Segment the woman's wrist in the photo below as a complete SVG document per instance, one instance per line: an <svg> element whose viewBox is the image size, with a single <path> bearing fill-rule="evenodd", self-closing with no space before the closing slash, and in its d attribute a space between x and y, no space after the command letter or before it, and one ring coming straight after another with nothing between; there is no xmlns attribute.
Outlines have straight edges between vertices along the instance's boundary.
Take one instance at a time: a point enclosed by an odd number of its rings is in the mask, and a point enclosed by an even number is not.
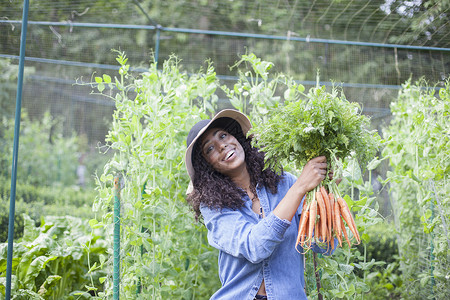
<svg viewBox="0 0 450 300"><path fill-rule="evenodd" d="M306 195L308 191L306 187L303 183L298 180L294 183L293 187L295 190L295 192L299 197L301 200Z"/></svg>

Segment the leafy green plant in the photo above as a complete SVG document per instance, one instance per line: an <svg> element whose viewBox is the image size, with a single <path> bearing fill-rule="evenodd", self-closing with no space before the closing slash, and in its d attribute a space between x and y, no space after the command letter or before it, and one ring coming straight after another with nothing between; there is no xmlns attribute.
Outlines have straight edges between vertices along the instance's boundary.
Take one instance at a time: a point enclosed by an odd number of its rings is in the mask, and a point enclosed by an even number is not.
<svg viewBox="0 0 450 300"><path fill-rule="evenodd" d="M324 154L330 164L338 158L342 160L352 156L363 166L373 159L379 146L380 139L377 133L369 128L369 119L361 114L358 103L348 101L342 93L338 96L338 91L334 88L331 93L327 92L325 86L319 86L310 89L303 99L289 102L279 110L274 112L268 121L253 127L251 133L256 136L255 144L265 152L269 167L278 167L277 163L292 161L299 170L311 159Z"/></svg>
<svg viewBox="0 0 450 300"><path fill-rule="evenodd" d="M329 94L324 86L320 87L317 83L316 88L311 88L305 96L306 99L300 99L288 103L280 109L274 112L271 118L265 122L254 126L250 133L256 135L252 143L266 153L266 165L277 170L281 169L280 163L292 162L299 171L309 160L322 155L326 157L328 163L336 178L341 177L343 163L351 157L362 167L374 158L379 146L380 138L376 132L369 130L369 119L360 113L359 104L349 102L343 94L339 96L335 88ZM331 180L327 177L315 190L307 194L302 215L307 214L309 205L316 204L316 194L322 186L338 200L342 197L335 180ZM331 239L337 229L332 229L331 212L327 222L324 212L320 218L315 214L309 218L309 222L319 222L328 227L330 233L322 233L327 239ZM347 209L333 212L343 216L347 213L346 224L358 241L360 240L357 229L353 225L352 218ZM338 239L345 239L339 234L335 234ZM310 244L311 232L308 238ZM346 199L348 203L352 199ZM327 198L327 208L329 209Z"/></svg>
<svg viewBox="0 0 450 300"><path fill-rule="evenodd" d="M15 212L15 216L14 239L16 240L22 237L24 229L23 214L27 214L39 225L41 221L41 217L50 215L57 216L68 215L87 219L91 219L94 215L92 211L92 207L96 194L94 190L81 190L73 187L51 186L53 187L41 186L34 186L26 184L18 183L16 185ZM9 207L10 205L10 179L0 176L0 242L5 242L8 237Z"/></svg>
<svg viewBox="0 0 450 300"><path fill-rule="evenodd" d="M60 217L43 217L40 227L36 227L34 221L24 214L25 232L20 242L15 243L12 264L13 268L12 285L12 299L86 299L92 295L83 291L88 287L91 291L96 292L101 290L100 284L95 284L99 277L103 277L103 271L96 267L105 260L106 243L101 228L91 232L87 221L70 216ZM7 244L3 242L0 246L0 293L5 295L7 252Z"/></svg>
<svg viewBox="0 0 450 300"><path fill-rule="evenodd" d="M384 183L389 184L400 257L400 266L404 279L404 287L402 295L410 299L423 299L427 297L445 298L450 292L449 288L450 252L449 220L450 202L448 196L450 192L449 178L450 170L450 81L446 82L444 87L437 90L422 79L414 84L410 80L404 84L396 100L392 102L391 109L393 117L389 125L385 128L384 133L388 142L383 152L384 157L389 158L391 168Z"/></svg>
<svg viewBox="0 0 450 300"><path fill-rule="evenodd" d="M389 298L396 299L400 299L401 295L401 289L403 285L403 278L399 268L399 260L396 233L392 228L395 226L390 222L385 221L374 226L368 227L366 231L370 239L366 244L359 245L358 248L360 252L366 251L367 260L370 261L373 259L378 262L385 262L373 268L372 268L370 273L366 274L366 282L371 288L369 298L372 299L385 299Z"/></svg>
<svg viewBox="0 0 450 300"><path fill-rule="evenodd" d="M238 76L238 80L231 89L225 85L221 86L222 89L226 94L232 106L238 110L246 113L254 117L262 117L268 113L270 109L278 107L279 103L280 97L274 96L280 79L273 80L269 80L269 70L273 67L273 63L262 60L252 53L241 56L241 60L236 63L231 69L237 69ZM243 65L245 67L238 68Z"/></svg>
<svg viewBox="0 0 450 300"><path fill-rule="evenodd" d="M206 244L206 230L202 224L196 224L185 200L185 196L189 181L183 162L186 147L185 140L189 129L198 121L213 112L217 97L214 93L217 87L217 80L212 66L189 76L182 71L177 57L170 57L158 71L156 64L152 64L148 70L134 78L125 54L120 52L117 59L121 66L118 77L112 78L106 75L95 77L95 89L115 101L116 107L111 128L106 138L110 150L114 150L114 156L106 165L103 173L98 180L98 196L93 206L99 217L90 221L93 228L102 227L110 234L113 226L112 202L113 198L113 178L119 175L121 184L120 197L120 224L121 228L120 239L120 297L140 299L200 299L209 297L218 286L216 252ZM107 263L107 276L103 278L104 292L98 294L100 298L108 298L113 294L112 261L111 256ZM108 244L110 253L114 245Z"/></svg>

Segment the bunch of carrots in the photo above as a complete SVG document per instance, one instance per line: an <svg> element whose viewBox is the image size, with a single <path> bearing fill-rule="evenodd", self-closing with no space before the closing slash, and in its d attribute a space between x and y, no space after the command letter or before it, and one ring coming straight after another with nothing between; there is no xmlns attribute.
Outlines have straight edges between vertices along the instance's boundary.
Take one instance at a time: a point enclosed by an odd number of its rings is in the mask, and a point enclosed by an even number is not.
<svg viewBox="0 0 450 300"><path fill-rule="evenodd" d="M349 228L358 245L361 242L359 233L356 226L354 219L346 202L343 198L338 195L337 186L331 184L330 189L335 191L329 191L322 185L320 185L309 193L304 203L300 219L297 241L295 247L299 245L306 251L310 249L313 241L321 243L327 243L333 250L336 236L340 247L342 247L343 235L350 248L351 246L351 238L348 234L345 225Z"/></svg>

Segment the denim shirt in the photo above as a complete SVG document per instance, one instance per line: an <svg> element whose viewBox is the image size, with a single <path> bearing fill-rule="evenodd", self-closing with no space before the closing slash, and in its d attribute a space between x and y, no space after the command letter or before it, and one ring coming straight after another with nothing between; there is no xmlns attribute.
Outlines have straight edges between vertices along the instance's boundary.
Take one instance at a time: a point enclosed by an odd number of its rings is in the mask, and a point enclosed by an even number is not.
<svg viewBox="0 0 450 300"><path fill-rule="evenodd" d="M304 288L304 255L298 252L295 247L303 201L292 221L284 220L277 217L272 212L296 180L292 174L285 172L278 186L278 192L273 194L263 186L257 186L257 194L264 212L264 219L252 210L252 202L247 195L243 197L245 205L237 210L223 208L222 210L212 209L202 206L201 211L206 226L208 230L208 240L209 244L220 250L218 259L219 267L219 276L223 286L210 299L226 299L253 300L264 278L267 295L269 300L307 299ZM329 254L326 249L321 249L315 244L311 250L320 253ZM299 252L303 252L299 245Z"/></svg>

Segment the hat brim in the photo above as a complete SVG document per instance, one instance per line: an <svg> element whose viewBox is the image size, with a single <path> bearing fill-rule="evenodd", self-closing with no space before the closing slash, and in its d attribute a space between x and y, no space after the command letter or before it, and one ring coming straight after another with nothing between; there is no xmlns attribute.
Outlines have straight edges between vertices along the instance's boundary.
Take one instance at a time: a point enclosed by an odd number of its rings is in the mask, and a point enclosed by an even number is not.
<svg viewBox="0 0 450 300"><path fill-rule="evenodd" d="M192 141L188 146L185 153L185 162L187 171L192 181L194 177L195 172L192 163L192 153L194 146L196 142L202 135L205 131L209 129L211 125L215 120L226 117L235 120L240 126L245 137L252 126L247 116L240 112L236 110L230 109L226 109L219 112L201 129L199 131L195 137Z"/></svg>

